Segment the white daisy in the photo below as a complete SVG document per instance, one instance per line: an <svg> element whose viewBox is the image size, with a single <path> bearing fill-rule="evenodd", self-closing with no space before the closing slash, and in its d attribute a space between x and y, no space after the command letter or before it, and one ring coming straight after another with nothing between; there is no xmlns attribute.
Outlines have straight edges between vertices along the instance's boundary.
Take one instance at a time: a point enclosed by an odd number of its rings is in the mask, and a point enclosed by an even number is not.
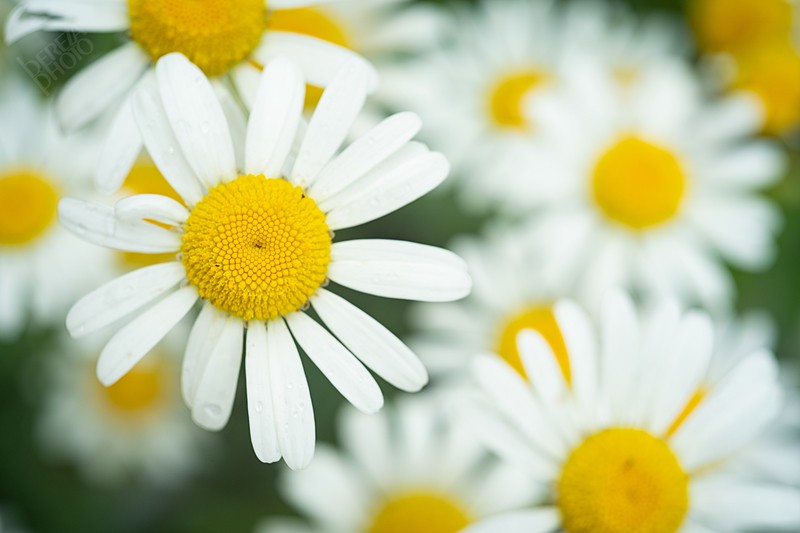
<svg viewBox="0 0 800 533"><path fill-rule="evenodd" d="M488 459L478 443L458 425L451 423L439 399L418 397L413 400L403 400L394 408L372 417L347 409L339 425L344 452L327 446L321 449L309 469L301 472L288 472L282 480L282 495L310 520L311 526L297 520L269 519L256 529L260 533L424 533L454 533L485 517L528 505L537 497L537 487L517 472Z"/></svg>
<svg viewBox="0 0 800 533"><path fill-rule="evenodd" d="M106 388L96 381L94 363L104 344L96 336L89 340L60 343L64 350L50 360L49 379L39 426L40 441L50 459L73 461L89 481L102 484L124 482L132 479L160 484L177 484L198 468L209 446L208 435L194 425L182 400L179 388L181 342L180 335L171 335L159 344L148 358L111 387Z"/></svg>
<svg viewBox="0 0 800 533"><path fill-rule="evenodd" d="M307 80L317 86L325 86L346 62L360 60L353 52L335 44L306 35L270 29L270 20L284 10L323 3L329 0L108 0L98 4L81 0L24 0L8 17L5 40L12 42L38 30L89 32L127 32L131 40L71 78L57 98L57 111L61 126L70 131L80 128L107 112L113 114L102 158L95 171L96 187L108 194L117 191L142 148L142 139L136 126L131 104L132 95L158 59L172 52L183 53L209 76L222 77L216 84L219 91L229 91L223 79L230 76L235 87L239 80L258 76L261 67L274 57L288 56L300 64ZM369 71L370 86L376 83L376 73L364 62Z"/></svg>
<svg viewBox="0 0 800 533"><path fill-rule="evenodd" d="M178 53L160 59L155 73L135 96L134 107L148 151L167 180L189 207L159 195L139 195L120 201L114 209L70 199L60 202L61 223L92 242L132 252L177 253L174 261L137 270L96 290L74 306L66 321L71 334L81 336L155 302L112 337L98 360L98 376L104 384L113 384L138 362L201 298L205 303L189 338L184 359L183 392L196 423L208 429L222 429L230 415L244 347L252 443L261 461L276 462L282 455L292 468L304 467L311 459L314 447L314 423L308 387L293 337L337 389L360 410L373 413L383 405L381 390L362 362L398 388L415 392L427 382L426 370L417 357L383 326L323 286L330 280L359 291L392 298L432 301L458 300L469 292L470 280L463 261L450 252L413 243L381 240L362 240L332 243L331 231L356 226L388 214L430 191L445 179L449 168L446 159L411 140L421 126L417 116L406 113L394 115L340 152L340 147L366 96L368 74L357 62L342 70L326 91L304 135L296 158L289 157L301 119L305 83L298 69L289 60L275 60L267 66L247 128L243 165L237 165L231 132L211 86L200 70ZM304 312L309 303L334 336Z"/></svg>
<svg viewBox="0 0 800 533"><path fill-rule="evenodd" d="M745 95L708 102L684 62L662 61L651 64L623 88L604 67L588 63L573 66L561 90L530 100L531 109L546 134L552 155L561 162L560 179L548 182L543 211L532 218L529 245L544 258L542 283L548 287L570 287L581 300L594 305L609 287L625 286L650 295L669 295L716 309L728 306L734 292L730 275L724 267L723 260L742 270L755 271L770 266L775 254L774 236L782 225L779 210L757 192L780 178L785 157L776 145L751 137L760 129L761 115L757 105ZM540 205L542 197L528 197L530 205Z"/></svg>
<svg viewBox="0 0 800 533"><path fill-rule="evenodd" d="M64 194L87 194L91 184L90 172L95 155L96 140L87 136L66 139L59 134L51 112L36 97L36 90L12 75L0 82L0 339L17 336L28 324L45 325L62 320L67 309L77 296L104 277L108 254L82 242L66 232L57 223L57 201Z"/></svg>
<svg viewBox="0 0 800 533"><path fill-rule="evenodd" d="M555 294L542 284L537 268L540 261L523 253L519 244L520 234L516 231L498 227L491 229L483 239L463 238L454 243L453 250L467 262L474 284L470 297L459 302L438 305L420 304L412 308L411 317L420 332L411 343L433 374L458 380L465 378L471 358L480 353L489 352L496 353L524 376L524 371L516 345L516 337L523 329L535 329L547 339L556 354L567 364L564 342L553 314L553 304L565 294Z"/></svg>
<svg viewBox="0 0 800 533"><path fill-rule="evenodd" d="M718 381L709 380L709 363L713 350L714 329L708 316L700 312L681 313L676 305L665 304L656 313L640 319L628 296L614 292L604 303L598 332L579 306L567 301L558 302L555 312L569 351L570 374L565 377L547 343L533 330L519 336L520 352L531 382L525 381L497 357L485 356L475 361L474 374L486 396L473 399L468 424L494 451L544 485L548 493L537 507L489 520L467 532L633 532L786 531L800 528L800 489L735 472L743 450L774 421L783 403L775 359L769 351L759 350L744 358Z"/></svg>

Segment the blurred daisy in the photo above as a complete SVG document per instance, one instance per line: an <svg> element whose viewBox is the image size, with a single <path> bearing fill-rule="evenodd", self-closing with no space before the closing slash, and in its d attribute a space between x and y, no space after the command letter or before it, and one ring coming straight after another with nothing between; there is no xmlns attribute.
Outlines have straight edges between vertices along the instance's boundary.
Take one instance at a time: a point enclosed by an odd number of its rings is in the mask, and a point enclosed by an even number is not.
<svg viewBox="0 0 800 533"><path fill-rule="evenodd" d="M779 36L788 36L793 26L793 0L690 0L689 5L689 18L700 49L707 52L736 52L747 48L756 43L772 40Z"/></svg>
<svg viewBox="0 0 800 533"><path fill-rule="evenodd" d="M561 179L546 183L551 190L541 215L532 217L530 245L543 259L543 285L574 288L580 300L594 305L609 287L626 286L653 296L673 295L686 302L698 302L716 309L728 306L734 291L731 277L722 264L722 259L743 270L760 270L770 265L775 255L774 237L781 225L780 211L757 191L771 185L782 175L784 156L776 145L752 137L760 128L761 114L751 98L741 95L711 102L704 99L697 84L683 63L664 61L653 64L624 90L603 67L585 63L569 71L562 90L529 102L548 138L553 156L562 162ZM541 199L529 198L532 205Z"/></svg>
<svg viewBox="0 0 800 533"><path fill-rule="evenodd" d="M183 0L109 0L97 5L87 5L83 0L24 0L9 16L6 27L6 41L12 42L39 30L77 32L127 32L131 40L71 78L57 98L57 111L60 125L70 132L113 110L114 117L110 126L102 158L96 169L95 176L98 188L108 194L117 191L142 148L142 139L136 126L131 106L131 96L158 59L172 52L183 53L209 77L225 77L231 75L234 82L242 75L236 72L249 71L255 76L272 57L288 56L300 64L307 80L317 86L325 86L345 62L360 60L369 69L371 86L376 82L376 73L352 51L332 43L306 35L270 29L270 20L284 10L320 3L312 0ZM225 83L216 83L218 90L227 91Z"/></svg>
<svg viewBox="0 0 800 533"><path fill-rule="evenodd" d="M488 397L473 402L468 425L495 451L549 490L538 507L489 520L465 531L519 533L560 531L625 533L633 531L667 532L796 530L800 525L800 490L734 472L741 452L774 421L783 399L777 380L777 365L771 353L762 349L746 357L717 382L707 380L714 334L711 320L701 312L680 313L676 305L663 305L651 319L640 321L629 297L616 293L607 299L600 318L599 340L589 319L577 305L564 301L557 303L555 312L568 346L571 374L565 377L546 342L536 332L525 332L519 337L520 349L531 383L524 381L498 358L486 356L475 361L474 374Z"/></svg>
<svg viewBox="0 0 800 533"><path fill-rule="evenodd" d="M183 393L197 424L216 431L226 425L232 406L244 347L252 441L259 459L272 463L282 456L293 469L307 465L314 452L314 423L310 397L295 340L339 391L360 410L373 413L382 407L382 392L364 364L395 386L414 392L427 382L426 370L417 357L384 327L345 300L323 288L329 280L366 293L410 300L443 301L461 298L469 292L470 280L462 260L450 252L413 243L381 240L362 240L332 243L332 231L357 226L394 211L430 191L444 180L449 168L444 157L411 140L421 126L418 117L406 113L390 117L337 154L366 97L368 73L356 62L342 70L326 91L304 135L296 158L289 156L301 118L305 83L298 69L288 60L275 60L266 69L248 125L242 165L237 165L230 127L206 77L183 56L174 53L159 60L155 74L136 95L134 106L148 151L164 176L188 206L159 195L139 195L124 199L111 208L75 200L62 200L59 209L62 224L94 243L132 252L174 253L175 260L135 271L96 290L75 305L66 320L71 334L81 336L150 305L112 338L100 355L97 371L100 381L109 386L126 374L201 298L205 303L189 338L184 358ZM304 312L310 303L333 335Z"/></svg>
<svg viewBox="0 0 800 533"><path fill-rule="evenodd" d="M376 416L367 416L348 409L342 418L340 426L344 452L326 446L321 449L309 469L301 472L288 472L282 483L282 495L309 518L312 525L308 526L299 521L274 519L266 521L257 529L258 533L408 533L412 532L453 533L484 517L529 505L536 497L536 487L515 471L488 461L479 444L457 425L449 423L439 401L431 397L404 401Z"/></svg>
<svg viewBox="0 0 800 533"><path fill-rule="evenodd" d="M51 113L36 97L36 90L12 76L0 82L0 339L17 336L30 323L42 325L62 320L67 309L77 296L96 283L107 265L107 253L85 244L59 227L57 221L57 203L62 194L87 194L91 184L90 173L95 155L96 140L85 136L66 139L59 134Z"/></svg>
<svg viewBox="0 0 800 533"><path fill-rule="evenodd" d="M329 2L319 2L315 5L277 11L272 14L269 20L269 31L286 32L310 36L351 50L377 64L400 54L413 53L430 48L439 42L443 23L441 10L433 6L422 4L411 5L405 0L338 0ZM237 82L255 87L258 83L258 73L250 69L236 69ZM323 89L314 85L308 85L306 93L306 108L312 108L318 101ZM245 90L243 95L254 96L254 90Z"/></svg>
<svg viewBox="0 0 800 533"><path fill-rule="evenodd" d="M568 367L564 341L553 314L553 305L558 295L551 293L542 283L537 271L538 260L523 253L519 245L519 233L513 230L495 228L482 239L462 238L453 245L454 251L466 260L474 283L471 295L462 301L448 304L420 304L412 307L411 318L421 332L411 344L433 374L457 379L466 377L469 362L477 353L491 352L499 355L523 376L524 370L517 348L516 339L519 333L526 329L535 329L546 339L566 371Z"/></svg>
<svg viewBox="0 0 800 533"><path fill-rule="evenodd" d="M181 341L173 335L160 343L149 357L110 388L102 386L94 375L94 362L103 345L98 339L61 343L67 351L51 359L50 380L39 429L43 446L50 457L75 463L88 480L97 483L116 483L135 479L161 484L177 484L198 468L208 446L207 435L194 425L182 400L179 388Z"/></svg>

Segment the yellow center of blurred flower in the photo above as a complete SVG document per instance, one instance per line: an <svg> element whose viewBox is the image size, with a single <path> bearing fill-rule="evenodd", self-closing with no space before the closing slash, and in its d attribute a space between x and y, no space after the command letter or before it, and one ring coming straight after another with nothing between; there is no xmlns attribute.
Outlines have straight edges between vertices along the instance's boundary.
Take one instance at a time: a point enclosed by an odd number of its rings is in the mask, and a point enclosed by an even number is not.
<svg viewBox="0 0 800 533"><path fill-rule="evenodd" d="M323 213L312 199L304 195L302 189L282 179L266 178L262 175L246 175L211 189L205 198L194 207L186 223L182 247L182 259L189 281L198 288L199 294L218 308L244 319L269 320L299 310L325 281L330 260L331 236Z"/></svg>
<svg viewBox="0 0 800 533"><path fill-rule="evenodd" d="M270 14L268 25L270 30L297 33L314 37L347 48L351 48L351 40L342 22L334 18L329 12L317 7L306 7L276 11ZM313 85L307 85L305 103L306 109L311 109L319 102L323 89Z"/></svg>
<svg viewBox="0 0 800 533"><path fill-rule="evenodd" d="M247 58L260 42L266 26L267 8L264 0L128 0L131 37L142 46L154 61L171 52L181 52L209 76L222 75Z"/></svg>
<svg viewBox="0 0 800 533"><path fill-rule="evenodd" d="M530 125L524 114L524 99L531 91L543 85L549 79L546 74L537 70L526 70L524 71L516 71L508 73L495 82L490 88L488 96L488 110L490 118L497 127L505 129L528 129Z"/></svg>
<svg viewBox="0 0 800 533"><path fill-rule="evenodd" d="M123 189L133 194L155 194L168 197L182 203L184 202L169 184L155 165L148 162L139 162L134 166L124 182ZM131 270L155 264L171 261L175 259L175 253L152 254L118 251L117 255L122 267L127 270ZM154 223L163 227L165 224Z"/></svg>
<svg viewBox="0 0 800 533"><path fill-rule="evenodd" d="M400 495L388 500L375 516L370 526L366 531L372 533L457 533L470 524L471 520L468 513L461 505L445 495L425 492L415 492Z"/></svg>
<svg viewBox="0 0 800 533"><path fill-rule="evenodd" d="M528 379L517 346L517 338L520 332L527 329L535 330L547 341L555 356L559 366L568 383L571 379L571 370L566 345L559 326L556 320L551 307L545 306L533 306L508 317L502 326L498 338L496 349L497 353L521 375Z"/></svg>
<svg viewBox="0 0 800 533"><path fill-rule="evenodd" d="M609 218L636 230L646 229L666 222L676 215L682 203L686 187L686 177L675 155L667 150L631 135L620 140L601 156L594 169L592 181L593 197L600 210Z"/></svg>
<svg viewBox="0 0 800 533"><path fill-rule="evenodd" d="M107 405L117 412L129 415L139 415L152 412L163 403L167 394L169 381L173 376L170 368L164 358L153 352L147 360L137 365L118 381L109 387L102 387Z"/></svg>
<svg viewBox="0 0 800 533"><path fill-rule="evenodd" d="M789 41L782 40L769 42L749 48L736 56L737 62L737 77L733 84L733 88L752 92L762 103L766 116L764 131L771 134L780 134L797 126L800 122L800 53Z"/></svg>
<svg viewBox="0 0 800 533"><path fill-rule="evenodd" d="M694 0L690 7L690 18L700 47L705 50L715 52L733 52L744 49L761 41L789 35L792 25L792 6L788 0Z"/></svg>
<svg viewBox="0 0 800 533"><path fill-rule="evenodd" d="M56 219L57 207L59 193L51 183L36 173L24 170L0 175L0 245L21 245L29 243L42 235L45 231Z"/></svg>
<svg viewBox="0 0 800 533"><path fill-rule="evenodd" d="M558 494L557 503L562 516L563 529L568 533L674 533L680 529L689 506L689 477L669 447L664 441L638 429L616 428L602 431L589 437L572 452L564 466L557 486Z"/></svg>

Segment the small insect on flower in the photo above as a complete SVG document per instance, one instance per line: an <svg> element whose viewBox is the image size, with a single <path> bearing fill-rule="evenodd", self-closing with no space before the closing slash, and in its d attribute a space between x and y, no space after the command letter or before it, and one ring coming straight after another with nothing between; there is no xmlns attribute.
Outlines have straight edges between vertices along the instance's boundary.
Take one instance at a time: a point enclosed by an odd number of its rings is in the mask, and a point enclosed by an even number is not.
<svg viewBox="0 0 800 533"><path fill-rule="evenodd" d="M313 455L315 430L309 392L295 341L343 395L360 410L373 413L382 407L382 392L364 365L404 391L417 391L428 381L425 367L401 341L373 319L325 287L329 280L358 291L393 298L430 301L455 300L469 293L471 282L463 260L445 250L408 242L384 240L333 241L333 231L370 222L413 201L443 182L450 168L445 157L412 140L422 125L414 114L402 113L389 117L341 151L341 147L366 98L369 73L357 61L342 69L326 90L306 130L301 132L297 154L293 151L302 119L305 79L290 60L276 59L265 68L242 147L237 145L210 82L199 69L180 54L163 57L136 96L133 107L152 159L185 204L157 195L137 195L121 200L112 208L66 198L58 207L62 224L91 242L130 252L175 254L175 260L137 270L105 285L78 302L67 317L67 327L74 336L82 336L150 305L112 338L99 357L97 372L102 383L111 385L123 376L201 299L204 305L188 339L183 370L183 393L197 424L214 431L223 428L230 415L244 347L251 434L257 456L267 463L283 457L292 469L306 466ZM332 334L304 312L310 304Z"/></svg>
<svg viewBox="0 0 800 533"><path fill-rule="evenodd" d="M788 531L800 527L800 494L795 477L791 485L770 478L764 468L754 468L744 453L760 445L758 438L777 420L783 401L776 360L769 351L760 348L743 357L721 376L711 371L714 331L709 315L698 311L682 313L677 304L665 303L647 315L637 313L628 295L612 292L604 303L598 331L580 307L566 300L556 304L555 313L566 342L571 375L568 380L547 343L537 332L525 331L519 335L519 349L530 383L495 356L484 356L475 361L473 373L484 394L473 398L465 410L470 426L486 445L548 489L537 506L494 518L465 530L470 533L630 532L687 533L701 531ZM784 440L782 447L788 453L795 443Z"/></svg>

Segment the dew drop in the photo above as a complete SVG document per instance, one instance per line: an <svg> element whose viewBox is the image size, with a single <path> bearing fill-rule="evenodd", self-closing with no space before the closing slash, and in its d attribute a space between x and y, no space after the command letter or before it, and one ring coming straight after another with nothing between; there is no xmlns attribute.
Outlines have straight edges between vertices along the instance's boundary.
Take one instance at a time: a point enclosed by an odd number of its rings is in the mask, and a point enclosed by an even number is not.
<svg viewBox="0 0 800 533"><path fill-rule="evenodd" d="M203 408L204 408L205 414L211 417L217 418L222 414L222 410L220 406L216 404L205 404Z"/></svg>

